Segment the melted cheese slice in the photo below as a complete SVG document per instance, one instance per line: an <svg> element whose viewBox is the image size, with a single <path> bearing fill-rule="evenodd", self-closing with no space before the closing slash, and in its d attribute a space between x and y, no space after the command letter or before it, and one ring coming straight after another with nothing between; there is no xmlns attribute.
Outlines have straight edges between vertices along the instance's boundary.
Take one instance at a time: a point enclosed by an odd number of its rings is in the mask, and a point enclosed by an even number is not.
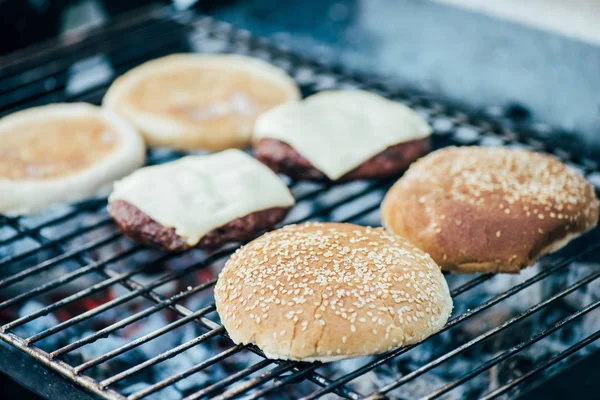
<svg viewBox="0 0 600 400"><path fill-rule="evenodd" d="M297 102L283 104L261 115L255 125L254 142L264 138L276 139L286 143L292 147L332 180L336 180L387 148L408 141L425 138L431 134L431 128L416 112L399 103L365 91L354 90L352 91L324 91Z"/></svg>
<svg viewBox="0 0 600 400"><path fill-rule="evenodd" d="M176 161L161 165L142 168L117 183L108 201L123 200L135 206L159 223L166 227L173 227L178 235L186 239L188 244L195 245L207 233L236 219L258 211L276 207L291 207L296 201L283 181L267 167L242 151L233 149L206 156L188 156Z"/></svg>

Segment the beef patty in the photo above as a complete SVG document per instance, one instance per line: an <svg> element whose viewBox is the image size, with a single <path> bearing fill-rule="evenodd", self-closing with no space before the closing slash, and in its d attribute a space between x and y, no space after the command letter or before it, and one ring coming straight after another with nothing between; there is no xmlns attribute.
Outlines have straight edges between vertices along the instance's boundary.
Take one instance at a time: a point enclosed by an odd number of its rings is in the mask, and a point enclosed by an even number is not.
<svg viewBox="0 0 600 400"><path fill-rule="evenodd" d="M392 176L406 170L410 164L428 152L431 146L429 137L390 146L380 153L372 157L354 169L342 176L338 181L345 181L382 178ZM255 157L276 172L286 175L296 180L325 181L330 180L326 175L315 167L292 147L284 142L274 139L264 138L255 143L253 148Z"/></svg>
<svg viewBox="0 0 600 400"><path fill-rule="evenodd" d="M191 248L213 249L230 242L245 242L254 238L260 233L273 227L284 218L289 209L278 207L255 212L234 220L209 232L194 246L190 246L183 237L177 235L175 228L166 227L154 220L135 206L123 200L117 200L109 203L109 213L123 234L130 239L148 246L156 247L164 250L181 251Z"/></svg>

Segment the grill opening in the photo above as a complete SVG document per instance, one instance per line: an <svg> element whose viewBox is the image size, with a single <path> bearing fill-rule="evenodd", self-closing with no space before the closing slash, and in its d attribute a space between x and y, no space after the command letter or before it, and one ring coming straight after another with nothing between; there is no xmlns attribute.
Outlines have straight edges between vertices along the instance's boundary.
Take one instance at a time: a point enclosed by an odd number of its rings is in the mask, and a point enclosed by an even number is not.
<svg viewBox="0 0 600 400"><path fill-rule="evenodd" d="M419 344L393 350L380 355L325 364L270 360L252 346L233 345L219 321L211 294L218 272L235 247L231 246L211 252L192 250L182 253L166 253L142 247L123 238L109 218L104 197L71 205L59 206L33 217L0 217L0 350L19 351L58 374L56 378L84 388L102 399L124 399L279 398L284 397L310 399L333 396L350 399L413 398L427 399L492 398L517 395L533 380L539 381L597 348L600 297L598 228L518 275L446 275L456 304L451 318L443 330ZM0 70L0 116L27 107L60 101L85 101L98 104L112 79L144 61L176 52L232 52L260 57L285 69L298 81L304 94L331 88L363 88L402 102L416 109L434 127L433 148L455 145L514 146L552 153L576 168L600 188L600 170L597 163L551 146L530 126L516 126L476 113L468 113L436 97L402 90L380 80L307 59L264 39L210 18L167 8L153 8L134 13L105 26L6 57ZM281 225L309 221L340 221L380 226L379 203L394 180L353 182L334 185L287 181L298 203ZM148 152L148 164L164 163L185 154L167 149L155 149ZM0 364L5 373L12 367Z"/></svg>

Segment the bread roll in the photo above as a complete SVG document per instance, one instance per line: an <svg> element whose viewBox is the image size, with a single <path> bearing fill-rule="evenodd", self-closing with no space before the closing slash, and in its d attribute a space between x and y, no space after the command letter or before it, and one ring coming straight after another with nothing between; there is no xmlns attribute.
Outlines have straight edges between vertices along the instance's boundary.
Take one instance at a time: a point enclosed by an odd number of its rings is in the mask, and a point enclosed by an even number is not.
<svg viewBox="0 0 600 400"><path fill-rule="evenodd" d="M592 186L574 170L552 156L528 151L503 148L453 147L434 152L416 162L388 192L382 204L382 223L391 231L406 238L428 253L446 270L457 272L500 272L517 273L543 255L560 249L573 239L594 227L598 219L598 200Z"/></svg>
<svg viewBox="0 0 600 400"><path fill-rule="evenodd" d="M144 136L148 145L169 147L185 150L198 149L212 151L249 146L255 120L258 115L277 105L300 98L300 92L295 82L282 69L256 58L230 54L176 54L147 62L133 69L114 81L103 99L103 106L120 114L131 122Z"/></svg>
<svg viewBox="0 0 600 400"><path fill-rule="evenodd" d="M143 165L145 160L145 147L142 139L132 126L116 114L89 104L73 103L69 104L54 104L20 111L0 119L0 214L21 215L37 212L56 203L82 200L98 194L108 194L113 182Z"/></svg>
<svg viewBox="0 0 600 400"><path fill-rule="evenodd" d="M215 290L216 306L222 322L234 343L254 343L270 358L310 361L328 361L380 353L398 346L405 346L422 340L441 329L452 311L452 302L446 282L439 268L431 257L406 241L381 229L338 223L311 223L302 225L291 225L264 235L239 249L228 261L220 275Z"/></svg>

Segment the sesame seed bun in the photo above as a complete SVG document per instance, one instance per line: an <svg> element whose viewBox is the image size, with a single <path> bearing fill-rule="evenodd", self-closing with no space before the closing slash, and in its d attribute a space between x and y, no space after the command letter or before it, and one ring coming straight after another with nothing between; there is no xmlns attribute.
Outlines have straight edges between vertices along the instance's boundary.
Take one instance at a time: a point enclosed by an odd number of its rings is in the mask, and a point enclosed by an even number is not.
<svg viewBox="0 0 600 400"><path fill-rule="evenodd" d="M372 228L340 223L311 223L300 225L291 225L264 235L241 248L229 259L219 277L215 290L216 305L223 324L234 342L255 344L270 358L323 362L384 352L393 348L418 342L443 328L453 308L447 284L437 264L425 253L403 239L388 233L381 228Z"/></svg>
<svg viewBox="0 0 600 400"><path fill-rule="evenodd" d="M402 178L387 193L381 207L383 223L389 230L406 238L428 253L446 270L465 273L484 272L498 272L517 273L543 255L559 249L597 224L599 203L593 188L581 175L552 156L528 151L503 148L460 147L443 149L430 154L413 164Z"/></svg>

